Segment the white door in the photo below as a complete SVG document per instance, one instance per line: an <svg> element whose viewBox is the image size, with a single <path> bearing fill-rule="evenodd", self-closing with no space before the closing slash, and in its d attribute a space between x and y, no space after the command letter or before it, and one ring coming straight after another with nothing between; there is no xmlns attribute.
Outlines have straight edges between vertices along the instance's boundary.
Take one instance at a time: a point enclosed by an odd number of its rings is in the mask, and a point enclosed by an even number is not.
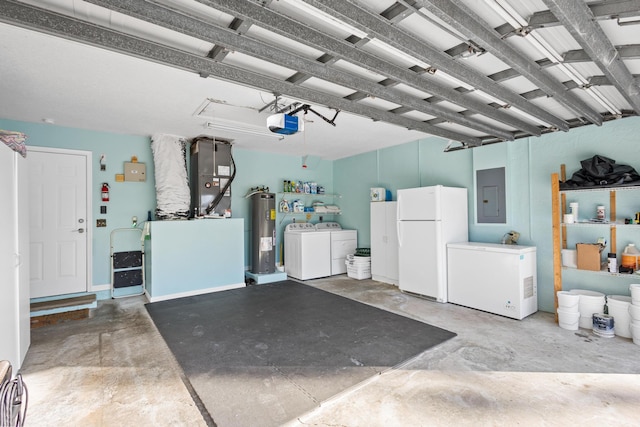
<svg viewBox="0 0 640 427"><path fill-rule="evenodd" d="M67 150L31 149L28 155L30 178L29 188L30 210L29 222L30 226L30 262L31 294L32 298L88 291L88 229L88 199L87 195L88 173L90 166L90 153Z"/></svg>
<svg viewBox="0 0 640 427"><path fill-rule="evenodd" d="M440 258L443 256L437 248L437 243L440 239L438 221L398 221L399 255L399 286L401 290L439 299L439 286L442 274Z"/></svg>

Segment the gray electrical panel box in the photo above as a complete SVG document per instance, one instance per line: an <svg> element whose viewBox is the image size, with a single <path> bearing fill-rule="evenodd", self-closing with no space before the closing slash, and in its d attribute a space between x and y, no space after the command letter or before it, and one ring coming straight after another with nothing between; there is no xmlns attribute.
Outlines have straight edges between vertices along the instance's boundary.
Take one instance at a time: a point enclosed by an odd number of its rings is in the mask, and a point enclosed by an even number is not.
<svg viewBox="0 0 640 427"><path fill-rule="evenodd" d="M209 138L197 138L191 143L190 157L191 215L195 217L209 215L231 217L231 184L233 163L231 152L231 142Z"/></svg>

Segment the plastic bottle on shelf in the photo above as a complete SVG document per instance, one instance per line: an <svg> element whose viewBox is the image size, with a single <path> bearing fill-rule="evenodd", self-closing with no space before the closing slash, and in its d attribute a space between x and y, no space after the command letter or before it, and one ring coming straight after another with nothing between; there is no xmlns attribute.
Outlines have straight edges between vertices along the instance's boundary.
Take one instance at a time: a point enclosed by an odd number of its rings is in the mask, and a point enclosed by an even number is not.
<svg viewBox="0 0 640 427"><path fill-rule="evenodd" d="M609 253L608 256L608 271L612 273L616 273L617 271L617 262L616 253Z"/></svg>
<svg viewBox="0 0 640 427"><path fill-rule="evenodd" d="M621 259L621 265L625 267L632 268L637 271L638 258L640 255L640 250L636 248L635 244L630 243L624 248Z"/></svg>

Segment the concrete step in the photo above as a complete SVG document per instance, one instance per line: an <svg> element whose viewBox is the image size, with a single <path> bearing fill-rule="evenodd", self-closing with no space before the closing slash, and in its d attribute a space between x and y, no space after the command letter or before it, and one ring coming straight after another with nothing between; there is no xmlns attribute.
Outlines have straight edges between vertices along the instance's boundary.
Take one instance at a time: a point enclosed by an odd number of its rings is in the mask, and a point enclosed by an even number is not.
<svg viewBox="0 0 640 427"><path fill-rule="evenodd" d="M78 296L49 300L30 303L31 319L31 327L34 328L48 325L52 325L62 321L83 319L89 317L91 308L97 307L96 294L86 294Z"/></svg>

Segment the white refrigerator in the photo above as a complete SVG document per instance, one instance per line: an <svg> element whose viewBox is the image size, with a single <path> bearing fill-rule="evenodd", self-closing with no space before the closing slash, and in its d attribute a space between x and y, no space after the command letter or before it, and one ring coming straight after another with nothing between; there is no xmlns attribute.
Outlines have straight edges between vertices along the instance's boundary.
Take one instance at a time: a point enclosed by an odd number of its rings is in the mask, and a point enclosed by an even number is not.
<svg viewBox="0 0 640 427"><path fill-rule="evenodd" d="M444 303L448 302L447 289L447 243L468 241L468 212L467 189L441 186L442 185L398 190L397 219L397 229L399 249L399 290L423 296Z"/></svg>

